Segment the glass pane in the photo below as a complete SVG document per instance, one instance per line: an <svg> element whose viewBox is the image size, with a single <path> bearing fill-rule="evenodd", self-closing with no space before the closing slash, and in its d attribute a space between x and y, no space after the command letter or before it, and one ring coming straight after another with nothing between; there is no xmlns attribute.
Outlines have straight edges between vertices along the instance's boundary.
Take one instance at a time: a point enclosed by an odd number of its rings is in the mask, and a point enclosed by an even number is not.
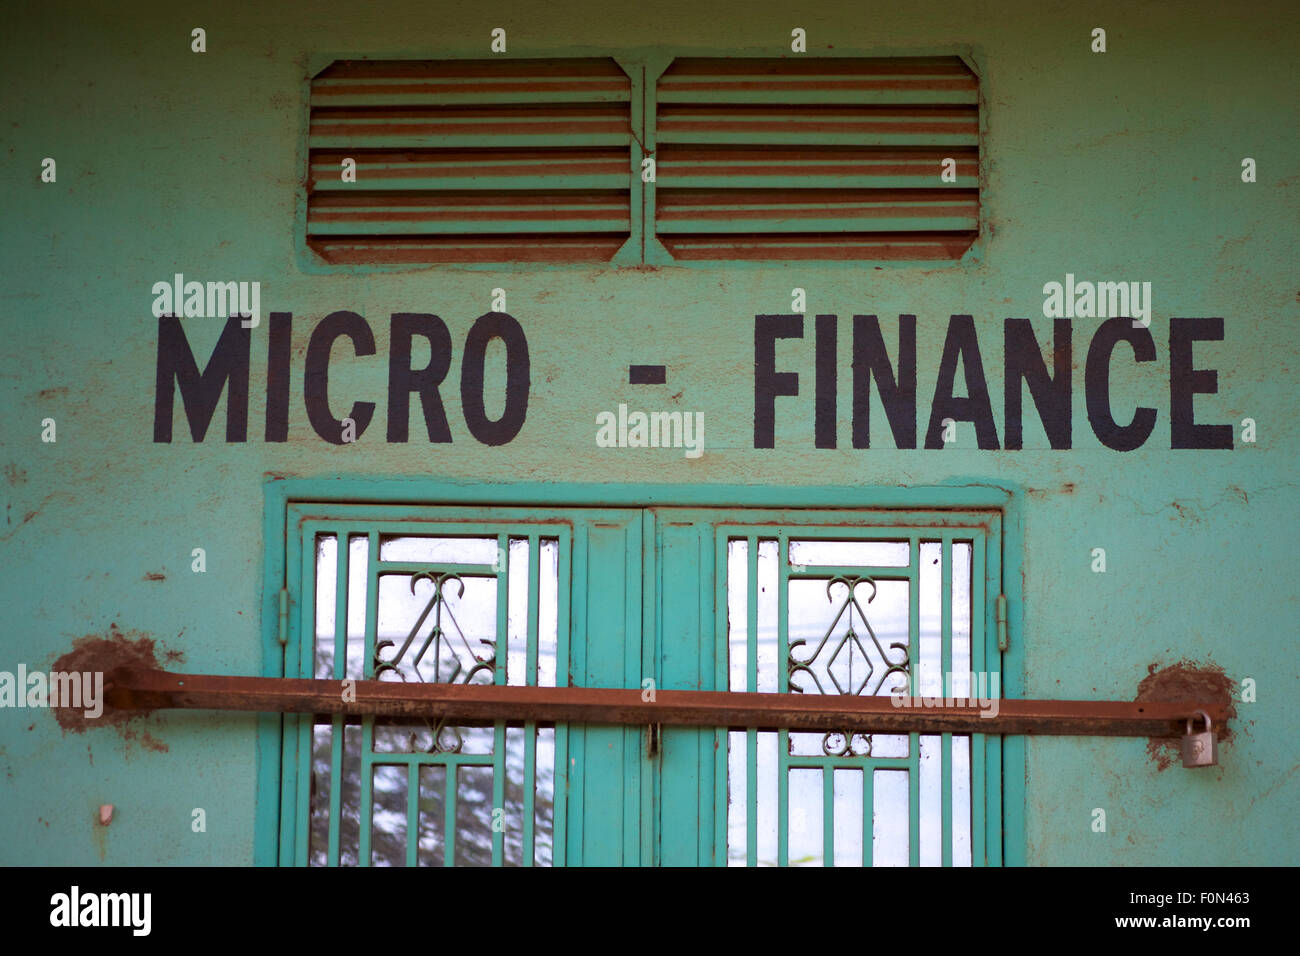
<svg viewBox="0 0 1300 956"><path fill-rule="evenodd" d="M524 539L510 539L508 549L508 639L507 684L518 686L527 685L526 674L528 631L529 574L530 553L528 540Z"/></svg>
<svg viewBox="0 0 1300 956"><path fill-rule="evenodd" d="M420 768L419 780L420 792L420 801L418 813L419 834L418 855L417 859L420 866L443 867L445 863L444 829L447 773L449 768L442 765L429 765Z"/></svg>
<svg viewBox="0 0 1300 956"><path fill-rule="evenodd" d="M876 770L873 779L874 802L873 825L873 866L900 866L905 867L909 865L909 772Z"/></svg>
<svg viewBox="0 0 1300 956"><path fill-rule="evenodd" d="M555 728L539 728L537 734L535 765L534 832L534 864L548 867L553 861L555 802Z"/></svg>
<svg viewBox="0 0 1300 956"><path fill-rule="evenodd" d="M337 583L337 536L321 534L316 536L315 603L315 630L313 676L317 679L334 679L334 647Z"/></svg>
<svg viewBox="0 0 1300 956"><path fill-rule="evenodd" d="M758 691L764 693L775 693L781 690L779 682L779 670L783 665L783 659L779 663L778 646L778 565L779 559L778 542L771 540L760 540L758 552L758 623L756 636L758 648Z"/></svg>
<svg viewBox="0 0 1300 956"><path fill-rule="evenodd" d="M377 766L372 769L373 799L371 817L371 866L404 866L406 862L407 787L407 768L400 766Z"/></svg>
<svg viewBox="0 0 1300 956"><path fill-rule="evenodd" d="M819 565L828 566L846 566L907 567L910 562L910 541L841 541L819 540L791 540L789 546L789 563L793 566L806 567Z"/></svg>
<svg viewBox="0 0 1300 956"><path fill-rule="evenodd" d="M489 866L492 862L492 845L494 809L493 800L493 768L489 766L462 766L457 769L457 797L455 811L455 865Z"/></svg>
<svg viewBox="0 0 1300 956"><path fill-rule="evenodd" d="M757 734L757 810L756 814L757 832L757 865L776 866L778 861L778 742L779 734L771 732Z"/></svg>
<svg viewBox="0 0 1300 956"><path fill-rule="evenodd" d="M556 687L557 673L559 590L558 564L559 560L559 541L553 539L541 539L540 546L538 651L536 685L541 686Z"/></svg>
<svg viewBox="0 0 1300 956"><path fill-rule="evenodd" d="M498 541L492 537L448 537L380 535L380 561L420 562L446 564L498 565Z"/></svg>
<svg viewBox="0 0 1300 956"><path fill-rule="evenodd" d="M339 676L354 679L362 679L365 674L364 647L367 604L366 598L369 574L369 537L365 535L354 535L349 538L348 592L347 607L346 659Z"/></svg>
<svg viewBox="0 0 1300 956"><path fill-rule="evenodd" d="M333 724L318 724L313 729L313 745L311 791L309 853L309 865L318 866L327 865L328 840L330 828L330 787L331 745L333 734Z"/></svg>
<svg viewBox="0 0 1300 956"><path fill-rule="evenodd" d="M360 726L345 724L340 793L340 817L338 823L340 834L340 865L357 866L360 861L360 839L361 823L360 816L361 794L362 730Z"/></svg>
<svg viewBox="0 0 1300 956"><path fill-rule="evenodd" d="M729 667L728 687L731 692L744 692L756 689L748 686L747 667L749 646L748 633L748 541L732 539L727 544L727 640Z"/></svg>
<svg viewBox="0 0 1300 956"><path fill-rule="evenodd" d="M851 866L861 866L863 858L864 819L863 814L863 770L839 768L834 770L834 865L838 867Z"/></svg>
<svg viewBox="0 0 1300 956"><path fill-rule="evenodd" d="M814 769L793 769L789 771L788 844L788 861L790 866L820 866L823 862L823 771Z"/></svg>
<svg viewBox="0 0 1300 956"><path fill-rule="evenodd" d="M952 739L952 841L952 862L954 866L972 866L972 838L971 833L972 819L971 796L970 751L971 737L966 735L954 735Z"/></svg>
<svg viewBox="0 0 1300 956"><path fill-rule="evenodd" d="M728 815L727 821L728 866L743 866L747 864L748 779L747 766L748 733L742 731L733 731L728 734Z"/></svg>
<svg viewBox="0 0 1300 956"><path fill-rule="evenodd" d="M971 642L972 544L968 542L954 542L952 548L953 569L952 574L952 663L951 696L958 698L969 698L972 692L971 673Z"/></svg>
<svg viewBox="0 0 1300 956"><path fill-rule="evenodd" d="M942 798L941 737L937 735L920 735L919 742L920 757L919 770L920 800L920 865L925 866L939 866L942 862L942 843L940 838L942 822Z"/></svg>
<svg viewBox="0 0 1300 956"><path fill-rule="evenodd" d="M941 696L943 685L942 662L942 542L926 541L920 543L919 589L920 593L920 616L919 627L920 645L917 656L914 695Z"/></svg>

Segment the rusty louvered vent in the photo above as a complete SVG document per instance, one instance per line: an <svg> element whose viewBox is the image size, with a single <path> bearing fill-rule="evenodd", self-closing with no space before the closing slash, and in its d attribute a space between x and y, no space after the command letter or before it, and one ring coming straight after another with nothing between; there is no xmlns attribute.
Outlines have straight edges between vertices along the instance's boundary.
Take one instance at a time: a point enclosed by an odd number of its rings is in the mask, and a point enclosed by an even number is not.
<svg viewBox="0 0 1300 956"><path fill-rule="evenodd" d="M956 260L973 244L979 230L978 79L958 56L913 58L676 59L657 83L655 234L673 258L683 260ZM942 161L955 159L956 182L941 181Z"/></svg>
<svg viewBox="0 0 1300 956"><path fill-rule="evenodd" d="M630 78L611 58L533 60L337 61L315 77L311 83L307 220L307 244L327 262L345 264L609 261L630 236L631 172ZM343 182L340 170L347 157L356 162L356 182Z"/></svg>

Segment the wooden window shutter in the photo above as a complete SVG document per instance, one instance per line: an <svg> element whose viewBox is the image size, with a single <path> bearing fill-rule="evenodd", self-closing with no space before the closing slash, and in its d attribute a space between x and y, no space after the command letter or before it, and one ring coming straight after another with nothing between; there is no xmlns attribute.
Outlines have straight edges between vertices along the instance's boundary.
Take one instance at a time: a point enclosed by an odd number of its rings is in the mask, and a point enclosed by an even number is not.
<svg viewBox="0 0 1300 956"><path fill-rule="evenodd" d="M632 148L630 78L611 58L421 61L337 61L311 80L306 230L308 246L327 262L342 264L399 264L610 261L631 234ZM343 182L341 172L345 158L356 162L356 182Z"/></svg>
<svg viewBox="0 0 1300 956"><path fill-rule="evenodd" d="M979 231L979 79L958 56L903 58L678 58L657 81L655 235L674 260L957 260L972 245ZM943 160L955 159L956 182L941 181Z"/></svg>

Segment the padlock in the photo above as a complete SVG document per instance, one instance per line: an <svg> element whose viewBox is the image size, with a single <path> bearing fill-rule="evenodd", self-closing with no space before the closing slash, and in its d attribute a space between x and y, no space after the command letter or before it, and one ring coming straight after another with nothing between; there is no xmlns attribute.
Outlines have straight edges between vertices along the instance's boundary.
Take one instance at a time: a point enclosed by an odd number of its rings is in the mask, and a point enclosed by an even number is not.
<svg viewBox="0 0 1300 956"><path fill-rule="evenodd" d="M1214 766L1218 764L1217 741L1212 729L1211 720L1208 714L1204 710L1199 710L1186 720L1186 731L1181 741L1181 750L1183 766L1187 768L1194 768ZM1197 715L1205 718L1205 730L1200 732L1192 732L1193 723Z"/></svg>

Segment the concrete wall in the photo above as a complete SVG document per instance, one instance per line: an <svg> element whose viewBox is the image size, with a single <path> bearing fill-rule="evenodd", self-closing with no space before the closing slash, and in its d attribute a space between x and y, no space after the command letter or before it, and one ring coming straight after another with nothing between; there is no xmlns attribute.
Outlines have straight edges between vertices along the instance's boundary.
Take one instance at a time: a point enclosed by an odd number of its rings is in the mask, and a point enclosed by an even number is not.
<svg viewBox="0 0 1300 956"><path fill-rule="evenodd" d="M262 673L263 475L425 475L445 480L926 486L961 480L1013 487L1023 506L1022 618L1027 697L1131 699L1148 671L1184 659L1258 682L1214 771L1161 770L1137 738L1031 739L1026 752L1025 857L1030 864L1282 864L1299 859L1296 708L1296 335L1298 20L1292 4L1101 4L1092 9L1036 3L832 4L794 15L783 2L557 4L517 0L506 5L282 3L256 10L223 4L46 4L4 25L0 165L5 185L0 370L4 511L0 599L7 620L0 669L48 668L84 636L154 639L159 661L194 672ZM975 260L943 268L810 266L728 268L428 270L370 276L304 273L294 237L308 73L326 56L484 56L493 26L508 28L512 56L632 48L786 50L793 25L808 30L809 52L967 50L983 68L985 230ZM48 711L0 710L0 863L251 863L257 775L253 716L178 712L84 732L64 731ZM1144 404L1160 414L1150 440L1130 453L1103 448L1087 422L1082 363L1098 319L1074 321L1074 448L1053 451L1028 404L1023 451L977 450L971 425L944 451L893 449L877 404L872 449L850 448L848 315L878 313L890 344L898 313L918 315L919 433L924 436L949 314L974 315L1002 439L1002 320L1026 316L1046 342L1042 286L1065 277L1152 282L1155 361L1137 365L1121 345L1111 386L1117 418ZM224 410L201 445L191 442L179 409L173 443L152 441L157 333L150 286L178 271L199 279L259 279L263 309L295 313L289 442L263 443L266 324L254 331L249 442L224 443ZM449 383L457 382L464 335L501 285L531 347L532 386L526 426L510 445L487 448L467 434L456 388L444 389L454 443L384 442L388 313L427 310L445 318L457 350ZM789 312L792 286L808 289L808 312L841 315L839 449L813 448L813 336L778 347L780 365L801 375L800 397L778 400L776 449L753 448L754 314ZM354 446L331 446L313 434L302 407L303 350L314 323L338 308L365 314L379 339L375 358L336 357L331 391L379 402L375 424ZM1218 393L1196 399L1197 421L1236 424L1233 450L1170 449L1169 317L1224 316L1225 341L1196 344L1196 367L1218 369ZM619 404L702 411L707 422L705 455L596 448L594 416ZM210 353L221 323L188 319L185 330L200 362ZM668 385L628 387L627 364L665 362ZM1089 32L1107 28L1108 53L1090 53ZM190 53L189 31L206 28L208 53ZM190 832L191 808L207 808L207 833ZM1257 159L1258 183L1241 182L1241 158ZM101 803L118 807L112 827L93 824ZM57 159L57 182L39 181L42 158ZM207 573L190 572L192 548L206 549ZM1240 441L1244 417L1258 421L1258 442ZM1094 547L1107 549L1107 573L1091 572ZM1094 807L1108 811L1107 833L1091 831ZM57 442L41 442L43 418L56 419Z"/></svg>

